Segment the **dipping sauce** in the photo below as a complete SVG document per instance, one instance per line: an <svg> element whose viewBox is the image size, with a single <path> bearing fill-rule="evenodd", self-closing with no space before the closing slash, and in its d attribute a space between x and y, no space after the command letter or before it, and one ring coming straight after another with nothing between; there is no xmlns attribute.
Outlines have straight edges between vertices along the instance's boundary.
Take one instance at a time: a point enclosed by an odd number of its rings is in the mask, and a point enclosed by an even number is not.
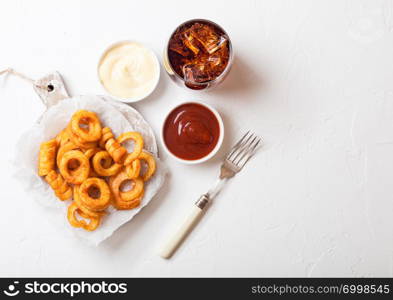
<svg viewBox="0 0 393 300"><path fill-rule="evenodd" d="M135 101L140 100L150 94L154 89L157 84L159 77L159 64L157 59L153 52L137 42L122 42L114 45L105 52L99 63L98 70L99 79L106 90L114 96L124 99L129 99Z"/></svg>
<svg viewBox="0 0 393 300"><path fill-rule="evenodd" d="M164 142L169 151L176 156L185 160L198 160L208 155L216 146L220 136L220 126L216 116L212 111L205 106L197 103L186 103L175 108L168 116L164 124L163 133Z"/></svg>

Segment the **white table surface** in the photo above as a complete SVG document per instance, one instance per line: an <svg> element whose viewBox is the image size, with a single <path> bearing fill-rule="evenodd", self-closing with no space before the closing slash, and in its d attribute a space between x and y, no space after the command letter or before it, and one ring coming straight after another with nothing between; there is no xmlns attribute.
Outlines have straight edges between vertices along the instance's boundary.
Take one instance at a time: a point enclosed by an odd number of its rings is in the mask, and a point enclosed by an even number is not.
<svg viewBox="0 0 393 300"><path fill-rule="evenodd" d="M226 134L221 153L207 163L195 166L181 165L160 151L171 172L166 185L155 199L138 215L97 248L91 247L72 237L60 235L42 214L38 206L12 175L15 141L43 112L44 108L31 86L15 77L0 78L1 171L0 276L393 276L393 84L393 1L129 1L4 1L0 3L0 68L12 67L36 79L55 69L62 73L72 95L103 92L96 77L96 62L102 50L113 42L125 39L138 40L151 47L160 57L168 36L175 27L185 20L197 17L210 19L222 25L232 38L237 59L228 78L218 89L205 93L189 91L175 85L163 71L158 88L148 100L132 105L144 115L158 134L166 112L172 106L186 100L203 100L218 109L225 122ZM249 128L264 137L264 146L244 170L228 184L200 224L174 258L168 261L157 256L157 250L173 231L200 194L206 191L217 175L220 159L239 136Z"/></svg>

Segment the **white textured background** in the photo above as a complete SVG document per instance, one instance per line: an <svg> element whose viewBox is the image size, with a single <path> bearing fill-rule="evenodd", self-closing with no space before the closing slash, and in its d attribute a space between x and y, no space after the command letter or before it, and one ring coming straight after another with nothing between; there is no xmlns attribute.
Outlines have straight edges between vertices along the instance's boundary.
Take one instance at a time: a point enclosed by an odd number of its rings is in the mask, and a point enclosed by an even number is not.
<svg viewBox="0 0 393 300"><path fill-rule="evenodd" d="M35 78L55 69L63 74L71 94L102 93L96 77L96 64L101 51L110 43L124 39L138 40L151 47L160 57L169 34L179 23L194 17L208 18L221 24L232 37L237 59L228 78L218 89L207 93L192 92L178 87L163 73L158 89L149 99L136 105L158 133L165 114L172 105L194 99L207 101L222 113L227 131L222 152L206 165L184 166L163 155L171 174L167 184L157 198L134 219L98 248L87 247L74 238L58 235L29 195L11 175L14 145L18 137L40 116L44 108L30 86L16 77L0 78L1 177L0 258L0 276L393 276L393 1L153 1L1 1L0 5L0 69L10 66ZM184 246L171 261L164 261L155 252L201 193L205 192L217 174L220 156L246 129L252 129L264 137L265 145L254 159L226 188Z"/></svg>

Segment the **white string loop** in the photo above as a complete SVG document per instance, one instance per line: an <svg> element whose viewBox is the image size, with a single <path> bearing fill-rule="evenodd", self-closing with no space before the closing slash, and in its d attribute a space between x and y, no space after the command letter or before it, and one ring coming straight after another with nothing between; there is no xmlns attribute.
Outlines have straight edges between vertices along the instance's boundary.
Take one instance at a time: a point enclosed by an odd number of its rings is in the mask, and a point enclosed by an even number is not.
<svg viewBox="0 0 393 300"><path fill-rule="evenodd" d="M14 70L13 68L7 68L7 69L0 71L0 75L7 74L15 75L15 76L20 78L30 83L34 86L39 87L37 88L47 89L47 87L44 87L36 84L34 80L27 76Z"/></svg>

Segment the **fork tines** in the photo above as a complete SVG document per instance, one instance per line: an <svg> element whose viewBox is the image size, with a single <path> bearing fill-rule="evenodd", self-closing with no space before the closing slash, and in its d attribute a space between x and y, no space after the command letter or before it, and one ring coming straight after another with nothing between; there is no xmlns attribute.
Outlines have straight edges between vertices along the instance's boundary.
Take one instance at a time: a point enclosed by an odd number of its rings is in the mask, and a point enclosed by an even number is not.
<svg viewBox="0 0 393 300"><path fill-rule="evenodd" d="M256 135L249 130L233 147L225 159L241 169L251 157L254 153L257 147L261 143L261 138Z"/></svg>

